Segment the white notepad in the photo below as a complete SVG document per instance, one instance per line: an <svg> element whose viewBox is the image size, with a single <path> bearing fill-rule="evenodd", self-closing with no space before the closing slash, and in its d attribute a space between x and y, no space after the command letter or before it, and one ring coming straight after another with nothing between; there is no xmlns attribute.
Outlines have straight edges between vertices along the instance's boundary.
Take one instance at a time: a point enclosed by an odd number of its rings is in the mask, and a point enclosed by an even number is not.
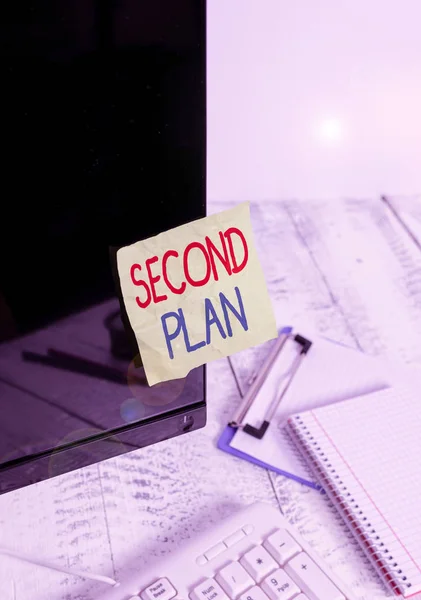
<svg viewBox="0 0 421 600"><path fill-rule="evenodd" d="M388 584L407 598L421 591L421 400L416 393L404 388L389 388L340 403L308 411L291 417L288 422L287 428L328 494L380 574Z"/></svg>

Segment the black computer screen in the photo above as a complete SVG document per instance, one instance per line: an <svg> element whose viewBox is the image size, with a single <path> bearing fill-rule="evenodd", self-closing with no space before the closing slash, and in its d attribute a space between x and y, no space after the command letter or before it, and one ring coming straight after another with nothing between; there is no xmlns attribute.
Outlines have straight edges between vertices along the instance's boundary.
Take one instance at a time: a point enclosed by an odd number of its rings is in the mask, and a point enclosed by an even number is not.
<svg viewBox="0 0 421 600"><path fill-rule="evenodd" d="M78 440L203 399L203 368L193 370L186 379L148 387L145 381L136 346L119 299L119 286L115 271L116 249L205 215L205 3L200 0L30 0L2 5L0 31L1 112L0 297L0 464Z"/></svg>

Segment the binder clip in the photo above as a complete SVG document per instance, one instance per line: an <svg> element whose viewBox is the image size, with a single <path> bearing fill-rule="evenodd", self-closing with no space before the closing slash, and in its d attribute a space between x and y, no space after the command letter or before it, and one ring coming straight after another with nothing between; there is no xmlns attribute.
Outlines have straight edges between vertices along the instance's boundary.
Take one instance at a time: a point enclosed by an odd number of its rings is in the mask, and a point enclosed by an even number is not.
<svg viewBox="0 0 421 600"><path fill-rule="evenodd" d="M299 368L312 345L311 341L300 335L291 333L291 330L281 332L259 371L252 380L251 386L245 395L242 403L229 423L229 426L235 429L240 429L244 432L258 439L263 438L279 406L287 392ZM294 359L287 376L284 384L265 413L260 427L255 427L249 424L243 422L245 416L252 405L259 391L276 360L288 340L293 340L297 345L297 355Z"/></svg>

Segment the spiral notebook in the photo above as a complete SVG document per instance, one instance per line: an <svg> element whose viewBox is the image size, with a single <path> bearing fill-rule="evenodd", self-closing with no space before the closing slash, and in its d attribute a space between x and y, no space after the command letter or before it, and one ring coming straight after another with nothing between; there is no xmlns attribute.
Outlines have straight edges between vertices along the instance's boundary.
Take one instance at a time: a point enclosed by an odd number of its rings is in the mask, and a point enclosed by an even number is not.
<svg viewBox="0 0 421 600"><path fill-rule="evenodd" d="M354 399L297 414L289 418L286 428L317 478L383 579L396 593L408 598L421 591L421 404L417 393L404 388L386 388Z"/></svg>

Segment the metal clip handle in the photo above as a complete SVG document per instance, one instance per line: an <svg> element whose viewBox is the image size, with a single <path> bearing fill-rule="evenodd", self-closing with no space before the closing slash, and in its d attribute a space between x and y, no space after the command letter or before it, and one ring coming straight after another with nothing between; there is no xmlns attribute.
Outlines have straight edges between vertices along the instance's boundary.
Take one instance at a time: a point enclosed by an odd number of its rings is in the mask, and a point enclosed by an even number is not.
<svg viewBox="0 0 421 600"><path fill-rule="evenodd" d="M270 425L271 421L288 390L302 362L312 345L311 341L298 334L294 336L294 341L301 345L301 351L294 360L290 370L288 379L280 392L270 405L265 415L262 423L260 427L255 427L248 424L244 425L242 429L246 433L258 439L262 439Z"/></svg>
<svg viewBox="0 0 421 600"><path fill-rule="evenodd" d="M241 427L243 418L247 413L261 387L272 367L277 357L291 334L289 333L281 333L275 343L272 347L270 352L259 372L254 372L252 378L252 383L251 385L245 394L243 401L237 410L229 424L231 427Z"/></svg>

